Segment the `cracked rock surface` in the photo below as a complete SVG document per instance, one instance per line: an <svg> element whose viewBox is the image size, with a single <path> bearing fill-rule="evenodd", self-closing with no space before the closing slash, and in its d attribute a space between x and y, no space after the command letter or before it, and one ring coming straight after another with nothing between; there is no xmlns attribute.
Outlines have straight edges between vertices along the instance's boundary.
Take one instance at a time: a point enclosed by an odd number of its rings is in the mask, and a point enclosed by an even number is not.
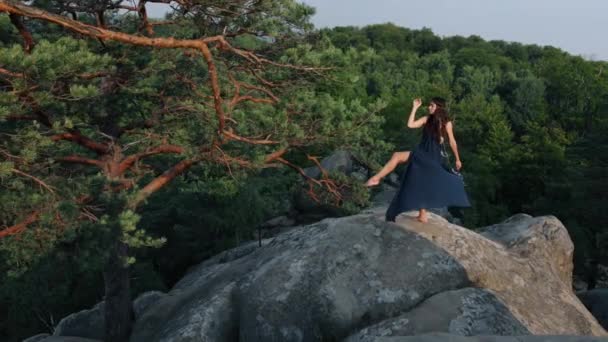
<svg viewBox="0 0 608 342"><path fill-rule="evenodd" d="M311 225L296 228L264 242L263 248L244 246L212 258L193 269L168 293L146 308L136 323L131 341L395 341L406 336L434 333L444 333L460 336L483 335L578 335L607 336L605 331L571 291L573 244L564 226L554 217L513 216L505 222L475 231L451 224L439 216L431 214L429 224L421 224L408 215L399 216L396 223L383 222L384 208L376 208L351 217L327 219Z"/></svg>

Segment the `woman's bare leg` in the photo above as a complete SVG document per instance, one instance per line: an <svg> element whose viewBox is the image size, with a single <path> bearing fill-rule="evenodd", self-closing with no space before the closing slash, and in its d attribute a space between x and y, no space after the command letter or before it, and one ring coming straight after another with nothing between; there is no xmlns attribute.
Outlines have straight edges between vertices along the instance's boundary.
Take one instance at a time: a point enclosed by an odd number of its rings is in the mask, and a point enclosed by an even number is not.
<svg viewBox="0 0 608 342"><path fill-rule="evenodd" d="M419 216L418 214L417 220L421 222L426 223L428 222L428 218L427 213L425 209L420 209L419 212Z"/></svg>
<svg viewBox="0 0 608 342"><path fill-rule="evenodd" d="M365 185L369 187L378 185L381 179L383 178L395 169L398 164L407 162L410 156L410 151L405 151L401 152L394 152L391 158L378 173L373 176L367 181Z"/></svg>

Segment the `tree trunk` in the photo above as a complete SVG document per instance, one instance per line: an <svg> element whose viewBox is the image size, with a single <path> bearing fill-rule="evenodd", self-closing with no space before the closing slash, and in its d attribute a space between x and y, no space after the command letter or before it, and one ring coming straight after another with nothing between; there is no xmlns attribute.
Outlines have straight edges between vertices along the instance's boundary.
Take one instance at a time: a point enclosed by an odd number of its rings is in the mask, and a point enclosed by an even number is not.
<svg viewBox="0 0 608 342"><path fill-rule="evenodd" d="M130 293L130 287L129 268L126 263L128 253L128 249L127 245L120 241L116 241L110 254L108 262L104 271L105 295L105 341L122 342L128 342L133 322L133 316L132 303Z"/></svg>

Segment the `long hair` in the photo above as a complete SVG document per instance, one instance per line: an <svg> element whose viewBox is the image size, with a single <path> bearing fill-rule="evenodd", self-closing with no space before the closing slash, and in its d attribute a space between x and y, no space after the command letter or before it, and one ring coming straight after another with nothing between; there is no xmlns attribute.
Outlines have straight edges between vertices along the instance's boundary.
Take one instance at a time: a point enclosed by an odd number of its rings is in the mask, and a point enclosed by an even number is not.
<svg viewBox="0 0 608 342"><path fill-rule="evenodd" d="M424 127L424 129L430 136L434 138L441 144L441 138L447 136L446 125L449 120L448 113L446 107L446 102L444 98L438 97L431 98L431 102L436 105L436 109L433 114L429 115L429 116Z"/></svg>

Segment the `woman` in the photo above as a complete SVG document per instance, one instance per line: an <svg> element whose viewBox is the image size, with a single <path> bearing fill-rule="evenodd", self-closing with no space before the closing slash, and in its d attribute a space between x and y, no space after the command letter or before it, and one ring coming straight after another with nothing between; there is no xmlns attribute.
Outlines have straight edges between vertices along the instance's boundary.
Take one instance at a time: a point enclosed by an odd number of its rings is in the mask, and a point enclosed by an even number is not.
<svg viewBox="0 0 608 342"><path fill-rule="evenodd" d="M382 170L368 180L366 186L373 186L378 185L381 179L391 172L400 163L409 162L408 168L401 178L401 184L386 213L386 220L394 222L397 215L403 212L416 209L420 210L417 220L424 223L428 222L426 209L449 206L466 207L470 206L463 182L459 176L448 171L442 166L441 145L446 135L449 140L449 144L456 159L455 165L456 170L460 170L462 166L453 132L453 123L448 119L444 98L434 97L428 107L429 115L415 120L416 111L422 104L421 99L415 99L407 124L409 128L423 128L422 140L413 152L407 151L394 153L392 157Z"/></svg>

